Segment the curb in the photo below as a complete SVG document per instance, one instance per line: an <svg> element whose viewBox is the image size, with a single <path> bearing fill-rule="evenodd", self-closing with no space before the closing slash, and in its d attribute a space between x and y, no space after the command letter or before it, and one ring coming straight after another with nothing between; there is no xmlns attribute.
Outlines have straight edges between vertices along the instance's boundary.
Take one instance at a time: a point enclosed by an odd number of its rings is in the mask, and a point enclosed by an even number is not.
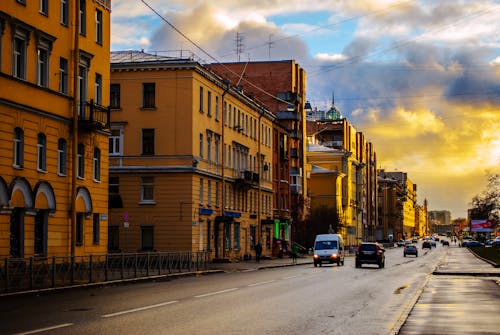
<svg viewBox="0 0 500 335"><path fill-rule="evenodd" d="M214 269L209 270L205 270L189 272L175 273L144 277L124 279L115 280L103 282L99 282L83 284L63 286L51 288L45 288L33 290L20 291L16 292L0 293L0 299L6 297L17 296L46 294L58 292L71 289L75 289L82 288L80 289L99 287L103 287L115 285L125 285L130 283L143 282L149 282L167 280L171 278L178 278L194 276L215 274L224 272L224 270Z"/></svg>
<svg viewBox="0 0 500 335"><path fill-rule="evenodd" d="M488 259L484 258L480 256L469 248L468 247L468 251L473 254L476 258L480 259L488 263L494 267L496 268L500 268L500 264L498 264Z"/></svg>

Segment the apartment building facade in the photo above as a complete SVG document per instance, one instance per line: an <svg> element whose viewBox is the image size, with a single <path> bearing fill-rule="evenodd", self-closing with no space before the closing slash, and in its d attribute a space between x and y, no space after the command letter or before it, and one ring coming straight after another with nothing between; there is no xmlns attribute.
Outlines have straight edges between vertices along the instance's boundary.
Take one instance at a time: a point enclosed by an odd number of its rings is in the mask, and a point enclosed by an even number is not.
<svg viewBox="0 0 500 335"><path fill-rule="evenodd" d="M0 215L0 257L16 258L84 255L107 252L107 186L108 109L109 85L110 1L99 0L61 1L39 1L8 0L0 2Z"/></svg>
<svg viewBox="0 0 500 335"><path fill-rule="evenodd" d="M306 96L306 72L293 60L277 61L243 62L233 63L211 64L210 68L217 73L227 79L234 85L241 87L245 93L254 97L265 105L278 118L280 125L288 132L288 144L290 148L288 157L289 171L289 190L282 188L282 197L289 191L291 218L279 214L281 195L273 201L274 215L273 219L278 221L285 232L291 229L291 240L302 243L306 220L309 214L310 206L310 200L307 194L307 178L305 174L306 164L306 116L305 112Z"/></svg>
<svg viewBox="0 0 500 335"><path fill-rule="evenodd" d="M110 208L109 241L110 251L134 252L139 251L208 251L212 259L238 259L251 257L254 253L253 248L258 241L263 245L263 255L271 255L274 226L269 220L272 216L273 186L273 124L277 117L222 78L190 58L183 59L163 57L140 52L124 51L111 54L111 101L110 176Z"/></svg>

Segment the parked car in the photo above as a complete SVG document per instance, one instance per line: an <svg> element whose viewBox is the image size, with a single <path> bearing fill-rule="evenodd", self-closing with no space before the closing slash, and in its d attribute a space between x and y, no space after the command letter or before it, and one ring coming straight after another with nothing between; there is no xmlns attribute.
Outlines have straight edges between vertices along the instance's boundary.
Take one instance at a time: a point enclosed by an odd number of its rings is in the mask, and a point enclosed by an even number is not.
<svg viewBox="0 0 500 335"><path fill-rule="evenodd" d="M494 247L500 247L500 236L498 236L493 240L492 245Z"/></svg>
<svg viewBox="0 0 500 335"><path fill-rule="evenodd" d="M360 268L364 264L377 264L382 269L385 265L385 250L381 244L368 242L364 242L356 249L355 264L355 268Z"/></svg>
<svg viewBox="0 0 500 335"><path fill-rule="evenodd" d="M422 244L422 249L431 249L432 247L431 242L429 241L424 241Z"/></svg>
<svg viewBox="0 0 500 335"><path fill-rule="evenodd" d="M404 247L404 251L403 252L405 258L408 255L416 255L414 256L418 257L418 250L417 246L413 245L408 245Z"/></svg>
<svg viewBox="0 0 500 335"><path fill-rule="evenodd" d="M462 246L465 247L485 247L484 243L479 242L474 240L468 240L470 241L466 241L462 242Z"/></svg>

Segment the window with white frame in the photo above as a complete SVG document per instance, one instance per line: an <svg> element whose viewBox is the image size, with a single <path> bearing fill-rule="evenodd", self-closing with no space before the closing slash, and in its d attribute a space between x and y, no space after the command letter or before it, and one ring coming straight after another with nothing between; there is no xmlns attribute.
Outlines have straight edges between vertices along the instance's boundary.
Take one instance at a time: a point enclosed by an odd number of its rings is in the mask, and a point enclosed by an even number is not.
<svg viewBox="0 0 500 335"><path fill-rule="evenodd" d="M26 60L27 38L21 34L17 34L14 38L13 45L13 58L12 75L17 78L22 79L26 79Z"/></svg>
<svg viewBox="0 0 500 335"><path fill-rule="evenodd" d="M103 40L103 18L102 11L98 9L96 9L95 18L96 39L96 43L101 44L102 44Z"/></svg>
<svg viewBox="0 0 500 335"><path fill-rule="evenodd" d="M95 103L99 105L102 105L102 75L98 73L96 73L95 76Z"/></svg>
<svg viewBox="0 0 500 335"><path fill-rule="evenodd" d="M218 121L219 121L219 98L217 95L215 98L215 120Z"/></svg>
<svg viewBox="0 0 500 335"><path fill-rule="evenodd" d="M78 143L77 158L78 163L77 166L77 177L80 178L84 178L84 165L85 167L84 160L84 153L85 149L84 144L80 143L79 145Z"/></svg>
<svg viewBox="0 0 500 335"><path fill-rule="evenodd" d="M64 58L60 57L59 72L59 92L65 94L69 93L68 92L68 60Z"/></svg>
<svg viewBox="0 0 500 335"><path fill-rule="evenodd" d="M141 177L141 202L150 202L150 203L154 202L154 177Z"/></svg>
<svg viewBox="0 0 500 335"><path fill-rule="evenodd" d="M112 156L120 155L122 154L123 136L123 129L120 127L112 127L111 130L111 134L109 138L109 155Z"/></svg>
<svg viewBox="0 0 500 335"><path fill-rule="evenodd" d="M209 90L207 93L207 114L210 118L212 116L211 103L211 93Z"/></svg>
<svg viewBox="0 0 500 335"><path fill-rule="evenodd" d="M62 138L58 140L58 155L57 153L58 161L58 175L65 176L67 167L66 161L67 155L67 142L66 140Z"/></svg>
<svg viewBox="0 0 500 335"><path fill-rule="evenodd" d="M45 172L46 170L46 138L45 134L41 133L38 134L37 147L37 170L40 171Z"/></svg>
<svg viewBox="0 0 500 335"><path fill-rule="evenodd" d="M46 15L48 15L48 4L49 6L48 2L50 1L46 0L40 0L40 13Z"/></svg>
<svg viewBox="0 0 500 335"><path fill-rule="evenodd" d="M80 65L79 68L78 84L79 90L79 115L81 118L85 118L86 116L87 97L88 87L88 67L84 66L85 65Z"/></svg>
<svg viewBox="0 0 500 335"><path fill-rule="evenodd" d="M98 148L94 148L93 163L93 180L96 181L100 181L100 174L101 160L101 156L100 149Z"/></svg>
<svg viewBox="0 0 500 335"><path fill-rule="evenodd" d="M66 26L70 25L69 24L69 15L68 0L60 0L60 23Z"/></svg>
<svg viewBox="0 0 500 335"><path fill-rule="evenodd" d="M86 35L86 0L80 0L79 17L79 31L81 35Z"/></svg>
<svg viewBox="0 0 500 335"><path fill-rule="evenodd" d="M24 162L24 133L22 129L18 127L16 127L14 131L14 161L13 163L14 167L19 168L23 168Z"/></svg>
<svg viewBox="0 0 500 335"><path fill-rule="evenodd" d="M53 38L45 35L43 36L39 36L37 40L37 85L44 87L48 87L49 83L49 59L52 47Z"/></svg>
<svg viewBox="0 0 500 335"><path fill-rule="evenodd" d="M113 109L120 109L120 91L121 89L120 84L111 84L110 87L110 108Z"/></svg>

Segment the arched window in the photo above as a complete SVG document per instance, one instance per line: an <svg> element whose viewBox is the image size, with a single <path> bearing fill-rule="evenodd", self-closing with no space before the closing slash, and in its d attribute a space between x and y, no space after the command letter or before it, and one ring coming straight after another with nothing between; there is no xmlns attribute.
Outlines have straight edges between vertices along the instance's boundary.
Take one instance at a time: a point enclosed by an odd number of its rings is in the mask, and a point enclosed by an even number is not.
<svg viewBox="0 0 500 335"><path fill-rule="evenodd" d="M39 133L38 135L37 150L37 169L40 171L46 171L46 137L43 133Z"/></svg>
<svg viewBox="0 0 500 335"><path fill-rule="evenodd" d="M13 166L19 168L23 168L24 162L24 133L22 129L17 127L14 131L14 159Z"/></svg>

